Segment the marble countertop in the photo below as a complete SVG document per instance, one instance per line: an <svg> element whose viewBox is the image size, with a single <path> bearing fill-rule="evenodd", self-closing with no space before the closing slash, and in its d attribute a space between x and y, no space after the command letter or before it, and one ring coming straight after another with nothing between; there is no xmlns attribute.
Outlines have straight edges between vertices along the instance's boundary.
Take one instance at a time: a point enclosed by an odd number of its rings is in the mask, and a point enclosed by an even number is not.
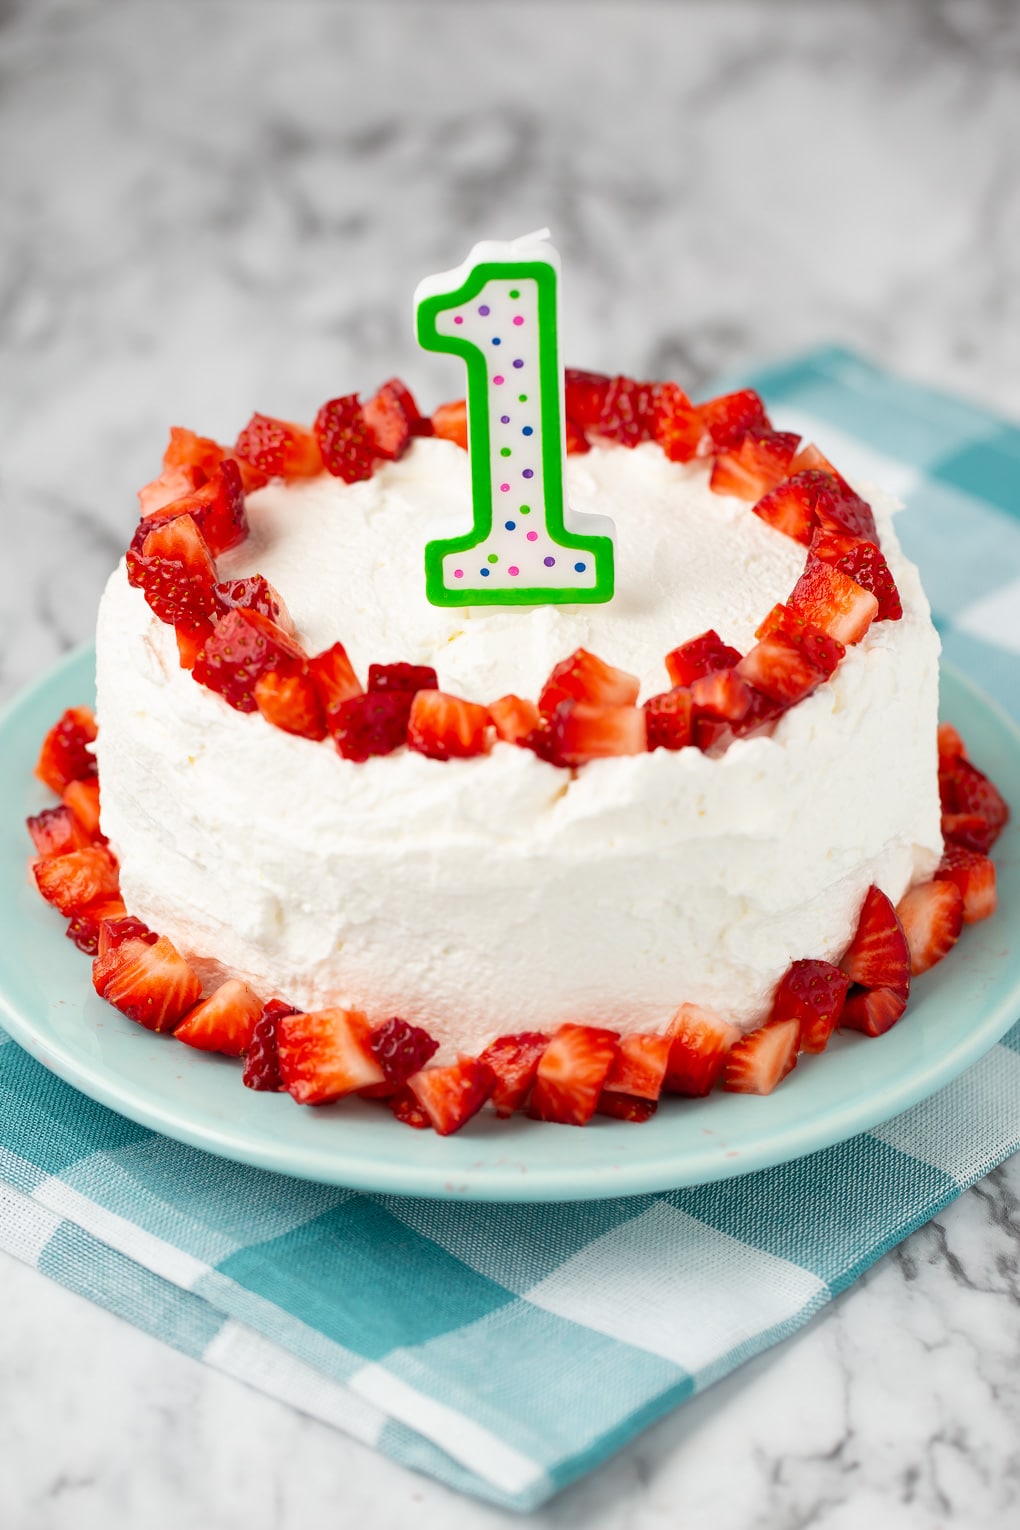
<svg viewBox="0 0 1020 1530"><path fill-rule="evenodd" d="M72 0L0 0L0 524L0 700L91 633L99 592L134 523L134 489L153 473L170 419L229 439L252 408L302 419L323 399L399 373L431 404L455 387L448 366L411 345L408 297L419 275L457 262L473 239L551 224L567 269L565 353L575 364L677 378L694 392L713 377L824 341L842 342L891 367L1020 416L1020 12L1010 0L915 0L911 3L482 3L115 4ZM1006 1530L1020 1500L1020 1160L1013 1159L894 1251L801 1333L680 1410L533 1519L541 1527L877 1530ZM489 1527L511 1519L404 1471L330 1430L181 1356L17 1263L0 1256L0 1523L11 1529L292 1530L304 1525Z"/></svg>

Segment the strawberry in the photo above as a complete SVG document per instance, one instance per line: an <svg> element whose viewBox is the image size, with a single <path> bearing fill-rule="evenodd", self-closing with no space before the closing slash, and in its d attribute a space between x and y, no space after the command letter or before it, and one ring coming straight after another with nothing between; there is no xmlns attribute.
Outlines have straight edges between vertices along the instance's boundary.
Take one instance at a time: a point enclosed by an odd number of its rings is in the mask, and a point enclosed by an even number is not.
<svg viewBox="0 0 1020 1530"><path fill-rule="evenodd" d="M878 612L879 602L871 592L863 589L849 575L816 558L809 557L806 569L796 584L787 604L793 612L843 644L856 644L864 636Z"/></svg>
<svg viewBox="0 0 1020 1530"><path fill-rule="evenodd" d="M69 783L62 795L63 804L70 810L86 833L92 839L101 839L100 828L100 791L98 777L93 777Z"/></svg>
<svg viewBox="0 0 1020 1530"><path fill-rule="evenodd" d="M807 656L798 644L781 632L775 632L761 639L740 662L735 672L762 693L785 705L791 705L814 690L827 677Z"/></svg>
<svg viewBox="0 0 1020 1530"><path fill-rule="evenodd" d="M636 676L608 664L584 648L579 649L554 667L539 696L538 707L543 716L551 717L562 702L569 700L588 702L606 706L633 706L637 701L640 683Z"/></svg>
<svg viewBox="0 0 1020 1530"><path fill-rule="evenodd" d="M810 545L812 554L846 573L860 585L874 594L878 601L877 620L898 620L902 618L902 606L896 585L884 555L874 543L843 533L830 531L819 528L814 534Z"/></svg>
<svg viewBox="0 0 1020 1530"><path fill-rule="evenodd" d="M612 441L629 449L653 438L656 391L652 385L621 376L611 378L603 400L598 419L592 429L600 439Z"/></svg>
<svg viewBox="0 0 1020 1530"><path fill-rule="evenodd" d="M567 1023L559 1027L539 1061L528 1113L535 1119L579 1126L585 1125L593 1115L616 1053L618 1037L612 1030Z"/></svg>
<svg viewBox="0 0 1020 1530"><path fill-rule="evenodd" d="M176 468L192 473L197 487L212 477L217 467L227 455L226 450L212 439L198 436L194 431L173 425L170 429L170 438L162 458L164 469Z"/></svg>
<svg viewBox="0 0 1020 1530"><path fill-rule="evenodd" d="M670 691L649 698L644 704L646 720L647 746L649 751L661 748L673 750L680 749L692 743L692 700L690 690L680 685Z"/></svg>
<svg viewBox="0 0 1020 1530"><path fill-rule="evenodd" d="M431 419L434 435L452 442L466 451L468 447L467 407L464 399L440 405L433 413Z"/></svg>
<svg viewBox="0 0 1020 1530"><path fill-rule="evenodd" d="M85 847L93 843L94 837L84 826L68 805L63 804L58 807L45 809L26 820L28 829L37 853L40 857L60 856Z"/></svg>
<svg viewBox="0 0 1020 1530"><path fill-rule="evenodd" d="M786 704L776 700L751 687L751 702L746 713L739 721L726 725L734 737L749 737L771 731L771 726L787 709ZM697 729L699 746L704 750L711 747L711 741L706 742L708 719L704 717L698 720Z"/></svg>
<svg viewBox="0 0 1020 1530"><path fill-rule="evenodd" d="M498 1116L508 1117L516 1111L524 1108L535 1078L539 1062L549 1042L549 1037L543 1033L525 1032L499 1037L484 1049L479 1060L489 1067L495 1079L491 1100Z"/></svg>
<svg viewBox="0 0 1020 1530"><path fill-rule="evenodd" d="M774 633L780 633L791 640L805 656L826 678L830 677L845 654L845 646L840 642L806 620L802 614L787 606L776 604L755 632L757 638L762 639Z"/></svg>
<svg viewBox="0 0 1020 1530"><path fill-rule="evenodd" d="M253 712L259 708L254 693L256 682L265 672L274 671L286 675L304 671L305 657L299 645L269 619L254 611L238 608L229 612L217 625L195 662L193 673L197 681L217 693L231 706L242 712Z"/></svg>
<svg viewBox="0 0 1020 1530"><path fill-rule="evenodd" d="M994 864L987 856L958 845L946 845L942 859L934 874L936 880L949 880L958 887L962 896L962 918L964 923L977 922L994 914L997 906L996 874Z"/></svg>
<svg viewBox="0 0 1020 1530"><path fill-rule="evenodd" d="M665 1092L695 1097L707 1095L719 1079L728 1053L741 1034L739 1028L713 1011L691 1003L681 1005L667 1027L670 1050L663 1087Z"/></svg>
<svg viewBox="0 0 1020 1530"><path fill-rule="evenodd" d="M193 671L195 664L205 645L213 635L215 625L212 620L202 620L196 622L179 620L173 624L178 651L180 667L186 670Z"/></svg>
<svg viewBox="0 0 1020 1530"><path fill-rule="evenodd" d="M746 434L754 427L770 428L762 400L755 391L747 389L710 400L698 406L701 423L710 436L713 451L727 451L738 446Z"/></svg>
<svg viewBox="0 0 1020 1530"><path fill-rule="evenodd" d="M840 1022L841 1029L856 1030L871 1037L878 1037L890 1029L902 1016L905 1010L908 996L901 988L886 986L870 989L854 986L849 991Z"/></svg>
<svg viewBox="0 0 1020 1530"><path fill-rule="evenodd" d="M716 670L693 681L690 690L693 714L696 721L706 715L713 720L721 719L727 722L739 722L746 714L752 702L752 692L736 667Z"/></svg>
<svg viewBox="0 0 1020 1530"><path fill-rule="evenodd" d="M565 372L565 411L567 416L576 423L582 432L595 429L601 416L606 397L612 380L607 375L568 368Z"/></svg>
<svg viewBox="0 0 1020 1530"><path fill-rule="evenodd" d="M937 734L937 745L940 770L950 763L960 758L967 759L967 751L963 740L959 733L953 725L947 722L943 722L938 725Z"/></svg>
<svg viewBox="0 0 1020 1530"><path fill-rule="evenodd" d="M408 1081L408 1087L428 1116L435 1131L444 1136L456 1132L481 1109L493 1089L495 1077L490 1068L478 1059L462 1056L455 1065L427 1068L414 1074Z"/></svg>
<svg viewBox="0 0 1020 1530"><path fill-rule="evenodd" d="M694 715L692 739L694 747L706 754L716 750L717 754L724 750L742 725L743 721L733 722L707 712Z"/></svg>
<svg viewBox="0 0 1020 1530"><path fill-rule="evenodd" d="M94 756L88 747L96 738L97 730L94 715L90 707L81 706L67 709L45 737L34 771L35 776L60 795L72 781L91 778L97 774L97 768Z"/></svg>
<svg viewBox="0 0 1020 1530"><path fill-rule="evenodd" d="M848 993L840 1023L842 1028L861 1030L871 1036L880 1035L898 1020L906 1007L910 983L910 955L906 939L895 910L887 896L873 884L865 896L854 936L839 964L854 985Z"/></svg>
<svg viewBox="0 0 1020 1530"><path fill-rule="evenodd" d="M436 760L470 757L491 752L494 734L486 707L447 694L436 689L418 690L413 696L407 730L407 742L410 749Z"/></svg>
<svg viewBox="0 0 1020 1530"><path fill-rule="evenodd" d="M237 461L229 458L218 465L208 481L158 509L149 508L139 530L143 538L149 530L188 513L197 525L212 555L217 556L244 541L249 530L245 512L244 490Z"/></svg>
<svg viewBox="0 0 1020 1530"><path fill-rule="evenodd" d="M349 698L327 712L327 723L339 753L346 759L363 762L372 756L389 754L406 743L412 698L407 692L362 694Z"/></svg>
<svg viewBox="0 0 1020 1530"><path fill-rule="evenodd" d="M138 535L125 556L129 583L142 590L148 605L162 622L172 624L177 622L198 623L213 620L220 614L221 607L216 594L216 570L207 545L191 514L181 514L147 529L148 523L142 522L139 531L145 533L141 539Z"/></svg>
<svg viewBox="0 0 1020 1530"><path fill-rule="evenodd" d="M294 423L255 413L239 435L235 447L237 457L268 478L292 479L317 475L323 468L322 455L316 432Z"/></svg>
<svg viewBox="0 0 1020 1530"><path fill-rule="evenodd" d="M818 960L798 960L793 963L784 975L776 989L769 1018L773 1020L797 1019L799 1026L799 1050L810 1053L820 1053L825 1049L842 1011L850 981L846 974L829 962Z"/></svg>
<svg viewBox="0 0 1020 1530"><path fill-rule="evenodd" d="M392 460L400 457L406 451L413 433L413 426L420 423L422 418L412 394L398 378L392 378L380 386L375 395L363 405L363 415L372 435L376 454L381 457Z"/></svg>
<svg viewBox="0 0 1020 1530"><path fill-rule="evenodd" d="M103 928L106 924L119 921L126 913L125 905L118 896L111 899L91 904L77 912L70 918L66 934L81 951L93 957L101 953Z"/></svg>
<svg viewBox="0 0 1020 1530"><path fill-rule="evenodd" d="M874 544L878 542L877 528L871 507L842 480L837 478L826 494L819 495L816 506L816 514L820 526L824 529L848 533Z"/></svg>
<svg viewBox="0 0 1020 1530"><path fill-rule="evenodd" d="M632 1033L620 1037L617 1051L604 1084L604 1092L633 1096L649 1100L657 1100L662 1090L672 1046L671 1036L647 1033Z"/></svg>
<svg viewBox="0 0 1020 1530"><path fill-rule="evenodd" d="M141 940L148 944L155 944L159 937L142 921L126 914L104 915L100 921L98 933L98 954L102 956L124 944L127 940Z"/></svg>
<svg viewBox="0 0 1020 1530"><path fill-rule="evenodd" d="M376 439L360 405L357 393L327 401L318 412L314 428L323 463L328 472L349 484L370 478L374 470L376 451ZM405 445L409 429L404 438Z"/></svg>
<svg viewBox="0 0 1020 1530"><path fill-rule="evenodd" d="M598 758L645 753L647 746L646 714L639 707L600 705L565 700L559 706L550 724L550 758L552 763L562 766L576 767Z"/></svg>
<svg viewBox="0 0 1020 1530"><path fill-rule="evenodd" d="M384 1083L385 1075L370 1046L368 1022L362 1013L338 1008L329 1008L311 1013L297 1013L279 1017L276 1032L280 1074L283 1086L299 1104L323 1104L367 1086Z"/></svg>
<svg viewBox="0 0 1020 1530"><path fill-rule="evenodd" d="M800 448L794 460L791 464L791 473L795 474L807 471L824 473L831 478L841 484L845 483L830 462L815 445L809 443Z"/></svg>
<svg viewBox="0 0 1020 1530"><path fill-rule="evenodd" d="M963 893L953 880L941 879L910 888L897 905L896 912L902 926L909 950L911 975L916 976L928 970L946 956L959 937L963 922Z"/></svg>
<svg viewBox="0 0 1020 1530"><path fill-rule="evenodd" d="M754 503L784 479L800 438L792 433L752 428L737 445L717 455L710 475L710 487L714 493L731 495Z"/></svg>
<svg viewBox="0 0 1020 1530"><path fill-rule="evenodd" d="M781 533L806 545L810 543L813 532L817 525L816 504L819 493L828 491L828 481L823 474L801 472L785 479L767 492L753 506L754 514Z"/></svg>
<svg viewBox="0 0 1020 1530"><path fill-rule="evenodd" d="M119 878L116 860L105 846L92 845L60 855L45 856L33 862L32 867L38 889L43 898L65 915L75 914L90 904L116 896L119 891Z"/></svg>
<svg viewBox="0 0 1020 1530"><path fill-rule="evenodd" d="M233 1057L243 1056L250 1046L256 1024L263 1012L262 1002L250 987L239 979L228 979L218 987L210 997L191 1009L174 1031L175 1038L196 1049L221 1053Z"/></svg>
<svg viewBox="0 0 1020 1530"><path fill-rule="evenodd" d="M93 984L99 994L128 1018L151 1030L158 1032L172 1030L201 999L201 984L195 972L166 937L160 937L152 944L141 938L129 939L93 961Z"/></svg>
<svg viewBox="0 0 1020 1530"><path fill-rule="evenodd" d="M741 1037L728 1054L723 1071L722 1086L725 1091L763 1095L770 1094L796 1065L800 1026L798 1018L768 1021L758 1029Z"/></svg>
<svg viewBox="0 0 1020 1530"><path fill-rule="evenodd" d="M293 623L278 592L262 575L257 574L244 578L216 583L215 592L222 613L232 609L243 609L256 611L289 633L293 633Z"/></svg>
<svg viewBox="0 0 1020 1530"><path fill-rule="evenodd" d="M616 1119L639 1124L646 1122L658 1111L658 1101L615 1091L604 1090L599 1099L596 1109L597 1114Z"/></svg>
<svg viewBox="0 0 1020 1530"><path fill-rule="evenodd" d="M355 673L343 644L337 641L328 649L308 660L307 665L308 674L315 687L326 716L327 724L332 732L331 719L337 708L344 702L362 694L362 687Z"/></svg>
<svg viewBox="0 0 1020 1530"><path fill-rule="evenodd" d="M283 1085L280 1076L277 1043L277 1027L281 1018L298 1013L296 1009L277 997L267 1002L255 1024L247 1053L242 1080L245 1087L259 1091L282 1091Z"/></svg>
<svg viewBox="0 0 1020 1530"><path fill-rule="evenodd" d="M663 382L656 390L653 407L652 431L654 440L658 443L669 460L677 462L687 462L696 456L705 437L705 428L700 413L680 387L675 382Z"/></svg>
<svg viewBox="0 0 1020 1530"><path fill-rule="evenodd" d="M395 1017L375 1027L369 1034L369 1045L384 1074L384 1082L364 1091L370 1097L383 1097L394 1094L413 1075L425 1066L437 1050L439 1043L423 1028Z"/></svg>
<svg viewBox="0 0 1020 1530"><path fill-rule="evenodd" d="M431 1119L409 1087L405 1084L393 1095L386 1099L386 1104L396 1119L403 1124L419 1130L429 1130L432 1126Z"/></svg>
<svg viewBox="0 0 1020 1530"><path fill-rule="evenodd" d="M993 783L967 759L959 757L939 770L939 785L943 811L952 814L978 815L987 821L991 834L989 844L994 843L1009 818L1009 808Z"/></svg>
<svg viewBox="0 0 1020 1530"><path fill-rule="evenodd" d="M689 686L697 679L718 670L732 668L741 658L740 652L724 643L713 628L684 643L666 655L665 664L671 680L674 686Z"/></svg>
<svg viewBox="0 0 1020 1530"><path fill-rule="evenodd" d="M153 517L166 507L191 494L200 486L204 478L192 468L172 466L166 466L158 476L144 485L138 492L139 507L142 518Z"/></svg>
<svg viewBox="0 0 1020 1530"><path fill-rule="evenodd" d="M307 673L297 672L287 675L269 669L256 680L253 693L258 710L269 723L283 731L318 741L326 738L327 728L325 716L316 688Z"/></svg>
<svg viewBox="0 0 1020 1530"><path fill-rule="evenodd" d="M591 446L581 427L568 415L564 422L564 428L565 450L568 455L578 455L590 452Z"/></svg>
<svg viewBox="0 0 1020 1530"><path fill-rule="evenodd" d="M540 725L540 715L537 705L532 701L509 694L488 705L488 712L499 739L506 742L519 744Z"/></svg>
<svg viewBox="0 0 1020 1530"><path fill-rule="evenodd" d="M383 692L403 692L413 694L420 690L438 690L438 681L435 669L430 666L396 663L387 665L370 664L368 675L368 691L372 693Z"/></svg>
<svg viewBox="0 0 1020 1530"><path fill-rule="evenodd" d="M981 854L987 854L994 843L998 833L985 817L979 814L967 813L943 813L941 817L941 829L944 840L948 843L954 843Z"/></svg>

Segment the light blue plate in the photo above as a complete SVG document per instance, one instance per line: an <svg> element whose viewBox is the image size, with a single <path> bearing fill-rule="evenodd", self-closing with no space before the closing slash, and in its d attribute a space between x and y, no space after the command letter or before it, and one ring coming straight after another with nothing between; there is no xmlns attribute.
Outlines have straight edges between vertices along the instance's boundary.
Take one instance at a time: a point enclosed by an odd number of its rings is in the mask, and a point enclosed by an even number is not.
<svg viewBox="0 0 1020 1530"><path fill-rule="evenodd" d="M146 1126L224 1157L303 1178L373 1191L497 1201L531 1201L598 1198L690 1185L726 1178L808 1154L883 1122L950 1081L996 1042L1020 1014L1020 946L1014 933L1020 902L1020 829L1011 824L997 846L1000 905L996 918L967 929L950 959L917 981L906 1018L879 1041L852 1035L837 1038L822 1057L803 1057L795 1073L769 1098L720 1094L701 1101L667 1100L652 1121L640 1126L599 1117L585 1130L483 1116L452 1138L411 1131L377 1108L355 1100L317 1109L299 1108L287 1097L244 1090L238 1062L191 1050L130 1023L94 995L88 960L64 937L62 920L40 900L25 871L30 845L22 820L53 800L30 774L44 733L65 706L88 700L93 693L92 649L75 653L17 700L0 721L0 1016L11 1035L44 1066L98 1101ZM943 674L943 711L959 726L974 757L1014 804L1020 804L1020 735L1003 712L951 671Z"/></svg>

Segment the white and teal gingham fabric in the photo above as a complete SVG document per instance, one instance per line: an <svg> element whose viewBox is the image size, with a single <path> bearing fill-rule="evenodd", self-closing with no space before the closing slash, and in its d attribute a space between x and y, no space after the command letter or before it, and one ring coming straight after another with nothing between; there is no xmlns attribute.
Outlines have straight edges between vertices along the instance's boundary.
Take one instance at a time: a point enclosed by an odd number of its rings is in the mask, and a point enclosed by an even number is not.
<svg viewBox="0 0 1020 1530"><path fill-rule="evenodd" d="M0 1032L0 1246L57 1280L197 1358L354 1435L400 1462L506 1507L527 1511L599 1463L657 1418L794 1330L882 1254L1020 1146L1020 1028L1019 1024L979 1064L936 1096L870 1133L802 1160L714 1185L625 1199L540 1206L475 1205L362 1194L300 1182L216 1159L122 1119L51 1076ZM781 423L817 440L850 475L880 482L912 504L901 537L922 568L949 658L1016 714L1020 705L1020 430L972 407L892 379L846 353L826 349L754 378Z"/></svg>

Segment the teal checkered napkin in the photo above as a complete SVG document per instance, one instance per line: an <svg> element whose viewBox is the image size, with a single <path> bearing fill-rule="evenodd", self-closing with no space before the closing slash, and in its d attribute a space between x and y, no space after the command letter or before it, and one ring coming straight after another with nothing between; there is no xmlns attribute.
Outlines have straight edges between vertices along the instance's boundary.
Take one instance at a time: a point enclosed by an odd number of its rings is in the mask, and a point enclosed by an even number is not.
<svg viewBox="0 0 1020 1530"><path fill-rule="evenodd" d="M883 1253L1020 1146L1020 1029L1019 1025L978 1064L940 1093L870 1133L792 1163L709 1186L624 1199L556 1205L474 1205L365 1194L308 1184L223 1161L156 1135L85 1098L44 1070L0 1032L0 1245L55 1279L193 1355L456 1487L517 1510L530 1509L616 1451L649 1423L795 1329ZM767 372L757 380L780 425L799 428L852 475L885 484L920 509L902 525L906 549L921 565L949 657L1015 712L1020 710L1020 431L970 407L888 378L843 352L825 351Z"/></svg>

